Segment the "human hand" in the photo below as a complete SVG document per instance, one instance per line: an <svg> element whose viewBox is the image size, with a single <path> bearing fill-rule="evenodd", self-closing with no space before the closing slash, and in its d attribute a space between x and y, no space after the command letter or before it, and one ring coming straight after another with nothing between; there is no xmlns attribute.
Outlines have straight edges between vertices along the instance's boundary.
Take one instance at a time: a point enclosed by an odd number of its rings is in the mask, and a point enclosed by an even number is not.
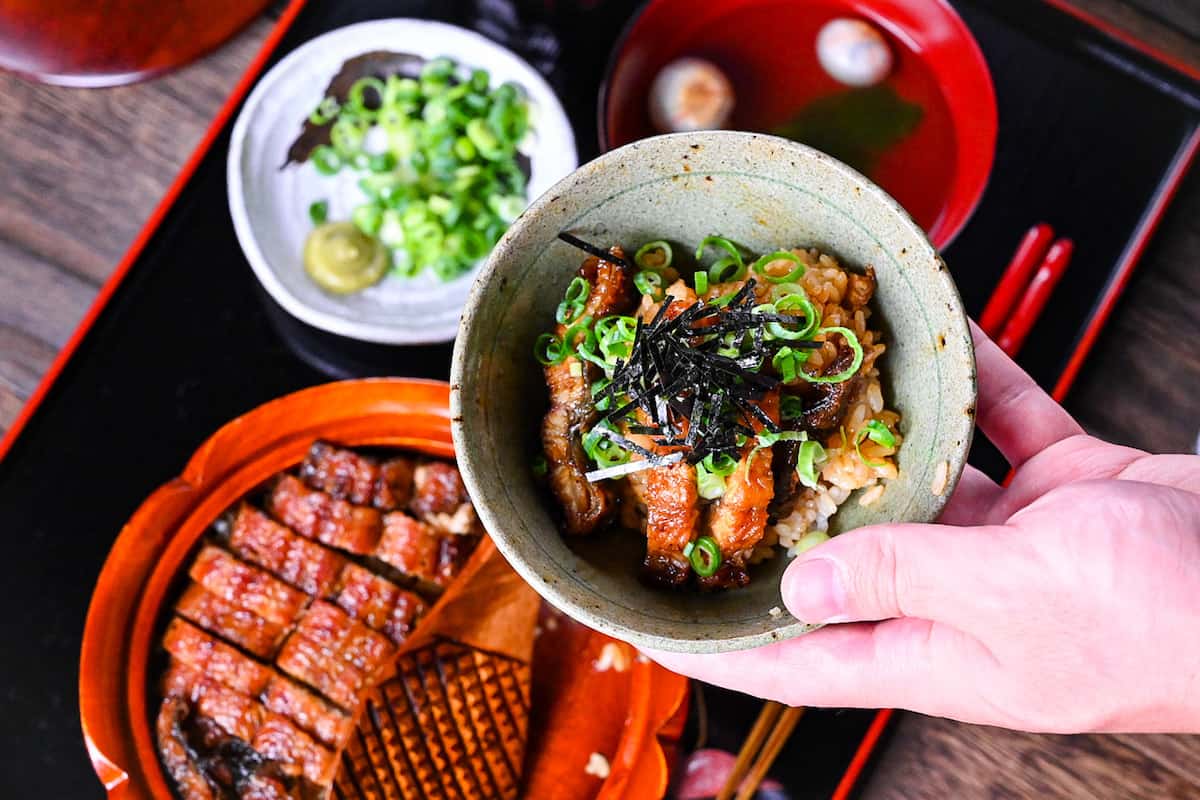
<svg viewBox="0 0 1200 800"><path fill-rule="evenodd" d="M670 669L716 684L793 705L902 708L971 722L1044 732L1137 731L1200 732L1200 456L1152 455L1094 439L976 328L974 332L979 379L978 424L1017 471L1005 489L969 466L938 525L886 524L847 532L795 558L781 581L783 600L793 616L811 623L843 622L791 640L748 651L718 655L648 654Z"/></svg>

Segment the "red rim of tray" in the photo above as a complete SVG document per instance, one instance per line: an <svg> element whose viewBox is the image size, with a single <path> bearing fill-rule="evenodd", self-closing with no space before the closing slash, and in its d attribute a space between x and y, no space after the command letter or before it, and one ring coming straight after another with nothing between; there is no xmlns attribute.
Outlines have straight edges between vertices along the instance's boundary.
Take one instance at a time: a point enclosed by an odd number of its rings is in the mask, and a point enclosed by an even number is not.
<svg viewBox="0 0 1200 800"><path fill-rule="evenodd" d="M139 232L88 310L0 442L0 461L6 456L127 275L226 126L308 0L291 0L253 59L210 124L207 131ZM1155 202L1149 207L1132 245L1126 251L1062 374L1052 393L1059 400L1066 396L1097 336L1111 314L1151 236L1200 150L1200 131L1180 151ZM1061 0L1044 0L1048 5L1073 16L1121 42L1195 80L1200 80L1200 70ZM856 751L832 799L844 800L851 795L893 713L890 709L880 710ZM601 105L606 93L606 83L601 88ZM602 138L605 124L602 117L599 122Z"/></svg>

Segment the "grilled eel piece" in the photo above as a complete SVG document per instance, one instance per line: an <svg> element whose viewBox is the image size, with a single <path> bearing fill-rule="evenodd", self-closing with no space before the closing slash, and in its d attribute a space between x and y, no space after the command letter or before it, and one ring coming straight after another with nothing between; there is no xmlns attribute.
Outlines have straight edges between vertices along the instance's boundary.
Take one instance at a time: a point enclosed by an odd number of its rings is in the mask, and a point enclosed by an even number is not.
<svg viewBox="0 0 1200 800"><path fill-rule="evenodd" d="M646 524L647 552L642 571L642 578L650 583L668 587L677 587L685 583L691 574L691 568L682 550L697 536L700 510L695 467L684 460L674 464L633 473L628 478L631 489L639 504L646 509ZM665 313L669 317L675 317L697 301L696 293L681 280L671 285L665 293L675 300ZM654 453L666 454L679 448L665 448L654 443L652 436L630 435L631 441ZM654 319L662 303L653 302L645 295L638 313L645 322ZM644 411L638 410L640 424L650 424L650 419Z"/></svg>
<svg viewBox="0 0 1200 800"><path fill-rule="evenodd" d="M709 531L720 547L722 562L716 573L708 577L697 577L700 588L711 589L745 586L749 581L747 560L754 547L763 538L768 520L768 507L774 495L773 455L771 446L756 449L755 442L747 445L734 472L726 478L725 494L710 507L707 523ZM766 394L760 404L761 409L777 424L779 417L779 391L774 389Z"/></svg>
<svg viewBox="0 0 1200 800"><path fill-rule="evenodd" d="M544 452L547 460L549 485L562 510L565 530L570 535L584 535L594 531L610 518L618 505L611 488L586 481L587 459L581 444L582 431L595 417L590 388L596 377L596 366L571 356L559 364L544 367L550 398L550 408L543 421L541 433ZM579 272L592 286L582 314L596 319L613 314L627 313L634 304L632 276L622 265L592 257L586 260ZM555 331L560 338L566 333L568 326L560 323ZM609 250L614 255L625 258L620 247Z"/></svg>

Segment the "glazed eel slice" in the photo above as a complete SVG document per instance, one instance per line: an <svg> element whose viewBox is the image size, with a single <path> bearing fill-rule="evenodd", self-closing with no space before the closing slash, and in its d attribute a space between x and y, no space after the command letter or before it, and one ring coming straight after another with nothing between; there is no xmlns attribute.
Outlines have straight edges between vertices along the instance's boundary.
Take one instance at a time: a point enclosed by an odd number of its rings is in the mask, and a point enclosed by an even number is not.
<svg viewBox="0 0 1200 800"><path fill-rule="evenodd" d="M572 535L584 535L593 532L609 520L617 505L612 489L602 484L587 482L588 461L581 444L582 433L595 416L590 388L597 375L596 366L570 355L562 363L545 366L544 373L549 392L550 407L543 420L541 435L544 454L547 460L549 485L561 508L565 531ZM592 257L586 260L580 270L580 276L587 280L591 288L581 316L590 316L593 321L612 314L625 313L634 307L632 275L620 264ZM568 325L559 323L555 334L561 338L567 333ZM623 259L625 254L615 246L609 252Z"/></svg>
<svg viewBox="0 0 1200 800"><path fill-rule="evenodd" d="M174 660L164 677L162 702L157 723L160 753L169 772L186 798L246 797L246 783L255 775L274 782L286 798L316 798L332 783L337 765L333 752L283 716L270 710L258 700L221 683L213 676Z"/></svg>
<svg viewBox="0 0 1200 800"><path fill-rule="evenodd" d="M386 511L406 507L412 495L415 460L407 457L399 457L382 462L328 442L316 441L311 447L299 470L300 478L311 488L358 505L367 505Z"/></svg>
<svg viewBox="0 0 1200 800"><path fill-rule="evenodd" d="M378 509L355 505L349 502L310 488L295 476L284 474L279 477L267 498L267 509L274 518L302 536L354 554L365 555L373 551L382 532L382 516Z"/></svg>
<svg viewBox="0 0 1200 800"><path fill-rule="evenodd" d="M686 583L692 572L688 559L682 552L698 534L700 510L695 467L686 461L633 473L629 477L629 484L640 505L645 507L647 550L642 570L642 579L655 585L677 587ZM665 293L673 301L664 312L665 317L673 319L698 300L695 292L681 280L671 285ZM656 444L652 436L632 434L628 438L655 454L665 454L679 448L667 448ZM662 303L652 303L646 295L638 312L643 321L651 321L659 312ZM644 410L638 409L639 424L648 425L653 421Z"/></svg>
<svg viewBox="0 0 1200 800"><path fill-rule="evenodd" d="M248 504L242 503L235 512L229 532L229 545L236 555L267 570L282 580L312 596L331 601L355 618L399 644L405 639L426 605L421 597L362 567L323 545L298 535Z"/></svg>
<svg viewBox="0 0 1200 800"><path fill-rule="evenodd" d="M710 508L708 520L709 531L720 547L722 562L716 573L708 577L697 577L698 585L707 589L743 586L750 582L746 566L752 550L764 536L768 519L768 508L774 495L775 482L772 470L773 447L757 448L752 441L745 448L734 472L726 478L726 488L722 497ZM765 395L759 407L777 424L779 419L779 391L773 390Z"/></svg>

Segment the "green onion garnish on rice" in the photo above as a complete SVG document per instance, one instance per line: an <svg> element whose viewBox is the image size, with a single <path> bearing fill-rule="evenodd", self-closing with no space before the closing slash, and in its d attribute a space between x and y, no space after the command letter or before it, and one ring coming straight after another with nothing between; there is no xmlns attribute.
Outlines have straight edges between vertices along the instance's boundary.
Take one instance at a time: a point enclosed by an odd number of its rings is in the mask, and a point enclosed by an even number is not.
<svg viewBox="0 0 1200 800"><path fill-rule="evenodd" d="M654 240L643 245L635 252L634 262L641 270L661 271L671 266L673 259L673 253L671 245L664 240Z"/></svg>
<svg viewBox="0 0 1200 800"><path fill-rule="evenodd" d="M719 546L714 538L706 536L702 536L695 540L693 548L688 557L694 571L701 577L709 577L715 574L721 565L721 555Z"/></svg>
<svg viewBox="0 0 1200 800"><path fill-rule="evenodd" d="M872 467L880 467L885 466L885 462L874 462L869 460L862 454L861 445L864 440L869 439L882 447L891 448L896 445L896 438L892 431L881 421L877 419L871 419L856 434L854 442L855 451L859 459L866 465Z"/></svg>
<svg viewBox="0 0 1200 800"><path fill-rule="evenodd" d="M752 266L753 271L762 278L773 284L788 284L797 281L805 272L805 265L797 255L789 251L776 251L776 252L764 255L757 259ZM795 266L792 270L783 275L775 275L766 271L766 267L772 263L782 260L791 261Z"/></svg>

